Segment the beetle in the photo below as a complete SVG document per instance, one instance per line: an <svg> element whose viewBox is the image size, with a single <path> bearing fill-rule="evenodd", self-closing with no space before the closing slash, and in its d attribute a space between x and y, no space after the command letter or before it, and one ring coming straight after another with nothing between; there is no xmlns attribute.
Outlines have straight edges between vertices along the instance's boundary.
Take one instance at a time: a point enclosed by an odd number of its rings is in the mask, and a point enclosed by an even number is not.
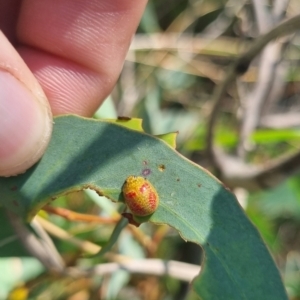
<svg viewBox="0 0 300 300"><path fill-rule="evenodd" d="M146 179L142 177L138 176L134 176L130 175L132 176L127 177L122 189L123 194L126 203L133 215L138 216L147 216L155 212L158 207L159 203L159 196L156 190L152 184Z"/></svg>

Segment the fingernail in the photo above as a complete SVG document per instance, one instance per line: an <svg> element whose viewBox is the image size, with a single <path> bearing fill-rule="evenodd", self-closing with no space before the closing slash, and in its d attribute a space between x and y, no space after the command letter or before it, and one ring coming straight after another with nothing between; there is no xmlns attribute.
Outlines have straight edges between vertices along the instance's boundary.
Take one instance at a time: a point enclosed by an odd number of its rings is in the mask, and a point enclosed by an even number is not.
<svg viewBox="0 0 300 300"><path fill-rule="evenodd" d="M24 172L38 160L44 152L49 141L51 133L52 123L47 105L43 105L22 83L8 72L0 71L0 176L7 176L16 175Z"/></svg>

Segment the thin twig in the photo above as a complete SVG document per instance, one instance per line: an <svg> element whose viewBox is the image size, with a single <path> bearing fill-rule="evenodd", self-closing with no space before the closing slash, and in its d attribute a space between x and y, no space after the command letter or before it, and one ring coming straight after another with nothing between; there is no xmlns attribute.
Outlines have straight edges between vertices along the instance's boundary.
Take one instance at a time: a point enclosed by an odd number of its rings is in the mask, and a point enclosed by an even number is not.
<svg viewBox="0 0 300 300"><path fill-rule="evenodd" d="M101 247L95 244L88 241L84 241L72 236L72 235L50 222L39 216L34 217L48 233L62 240L64 240L76 246L86 252L90 254L94 254L98 253L101 249Z"/></svg>
<svg viewBox="0 0 300 300"><path fill-rule="evenodd" d="M259 123L263 109L274 84L279 64L281 60L282 54L283 43L278 40L267 45L263 51L258 63L258 78L254 86L242 102L244 103L244 112L242 118L239 143L237 152L240 157L244 158L247 150L249 149L248 144L249 138ZM270 27L274 21L273 15L266 9L267 5L264 1L258 0L252 0L256 16L260 34L265 33ZM285 10L285 6L280 6L281 9ZM281 14L277 8L276 14ZM281 21L276 18L277 22Z"/></svg>
<svg viewBox="0 0 300 300"><path fill-rule="evenodd" d="M54 252L49 248L44 245L26 226L22 221L21 218L12 213L7 211L7 215L10 223L15 230L16 234L22 243L29 253L35 257L40 260L40 261L48 270L56 272L61 273L63 272L65 267L60 257L61 256L57 257L55 252Z"/></svg>
<svg viewBox="0 0 300 300"><path fill-rule="evenodd" d="M270 28L272 24L272 17L270 14L267 9L267 4L265 0L252 0L253 5L257 23L259 32L259 34L262 34L268 31Z"/></svg>
<svg viewBox="0 0 300 300"><path fill-rule="evenodd" d="M241 48L246 49L249 43L245 41L241 43L237 38L221 37L215 40L202 35L194 35L186 33L182 34L170 33L155 33L153 34L136 34L130 46L129 51L151 51L151 54L162 50L179 53L191 53L204 55L229 57L236 56ZM129 54L125 59L132 60Z"/></svg>
<svg viewBox="0 0 300 300"><path fill-rule="evenodd" d="M250 191L255 191L274 187L296 173L300 172L300 152L283 156L273 160L264 165L256 166L257 165L248 164L236 157L233 157L225 153L221 149L214 147L214 155L217 164L222 174L221 178L223 182L232 188L237 187L242 187Z"/></svg>
<svg viewBox="0 0 300 300"><path fill-rule="evenodd" d="M131 273L136 273L150 275L165 276L167 275L174 278L184 281L190 282L198 275L200 271L200 267L195 265L190 264L176 261L164 261L160 259L131 259L127 261L120 263L109 263L96 265L95 267L88 269L83 269L84 272L87 272L87 275L92 276L96 275L101 276L107 274L111 274L119 270L125 270Z"/></svg>
<svg viewBox="0 0 300 300"><path fill-rule="evenodd" d="M228 28L231 24L232 26L233 21L243 8L245 6L246 0L228 0L221 12L218 16L215 21L211 22L202 32L202 36L203 35L211 40L215 39L222 35Z"/></svg>
<svg viewBox="0 0 300 300"><path fill-rule="evenodd" d="M150 257L153 257L157 249L157 244L147 235L140 229L135 226L131 225L130 224L127 228L132 234L135 239L146 249Z"/></svg>
<svg viewBox="0 0 300 300"><path fill-rule="evenodd" d="M58 215L70 221L78 221L92 223L109 224L113 224L117 223L120 219L120 216L114 217L103 217L95 215L85 214L75 212L65 208L56 207L48 205L45 205L42 209L48 212L49 213Z"/></svg>
<svg viewBox="0 0 300 300"><path fill-rule="evenodd" d="M273 21L276 23L281 20L284 16L286 12L286 10L289 4L290 0L275 0L273 6L273 12L272 10L273 17Z"/></svg>
<svg viewBox="0 0 300 300"><path fill-rule="evenodd" d="M257 54L261 52L261 51L268 43L277 38L283 37L283 36L291 34L300 29L300 14L293 17L282 22L265 34L257 38L254 43L246 53L242 55L238 58L233 66L236 72L236 76L244 73L248 68L250 63Z"/></svg>
<svg viewBox="0 0 300 300"><path fill-rule="evenodd" d="M264 116L261 120L260 122L260 126L269 128L278 129L288 128L295 127L299 127L300 125L300 112L293 112L289 113L281 113L269 115Z"/></svg>
<svg viewBox="0 0 300 300"><path fill-rule="evenodd" d="M244 157L247 146L249 138L259 123L264 105L268 95L274 82L277 65L281 57L281 53L282 43L270 43L263 51L263 53L260 59L260 65L258 71L258 78L252 90L248 94L244 100L244 114L242 118L242 121L240 133L240 138L238 148L238 153L240 157Z"/></svg>
<svg viewBox="0 0 300 300"><path fill-rule="evenodd" d="M43 243L44 247L49 249L49 253L53 256L54 256L57 261L62 265L64 265L64 261L60 254L56 248L51 238L50 237L41 225L34 219L33 219L31 223L31 226L35 231L40 238L40 242Z"/></svg>
<svg viewBox="0 0 300 300"><path fill-rule="evenodd" d="M287 83L287 79L286 81L288 71L291 64L291 62L290 61L281 59L278 63L276 67L276 70L274 74L274 78L273 83L266 100L261 114L261 118L258 125L258 127L261 122L261 120L265 115L271 112L274 113L272 110L273 110L274 106L278 104L281 99L283 98L285 90ZM282 49L282 57L284 56L288 47L287 47L287 43L288 42L284 43L284 47ZM289 43L291 43L291 40L289 40Z"/></svg>
<svg viewBox="0 0 300 300"><path fill-rule="evenodd" d="M8 244L14 242L12 241L18 240L18 236L17 235L13 235L11 236L10 236L6 238L1 239L0 244L0 248L3 247Z"/></svg>

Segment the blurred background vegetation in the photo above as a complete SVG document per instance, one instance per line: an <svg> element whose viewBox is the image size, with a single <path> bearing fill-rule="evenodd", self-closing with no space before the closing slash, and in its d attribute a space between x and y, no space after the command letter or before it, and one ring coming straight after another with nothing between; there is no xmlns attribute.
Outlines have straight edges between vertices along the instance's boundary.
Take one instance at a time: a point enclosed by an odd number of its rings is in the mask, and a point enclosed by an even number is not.
<svg viewBox="0 0 300 300"><path fill-rule="evenodd" d="M276 181L266 184L265 178L253 187L234 179L238 176L228 175L224 166L211 158L207 151L207 128L214 105L213 97L216 88L226 78L228 67L262 35L283 20L300 13L300 2L296 0L252 0L188 0L166 1L150 0L129 52L121 75L115 89L95 115L96 118L114 118L121 116L142 118L145 131L154 135L178 130L177 149L188 158L210 170L229 185L252 221L256 225L279 267L289 295L291 299L300 299L300 173L295 162L292 175L289 168L278 168ZM214 145L225 153L224 160L232 159L241 164L240 172L257 167L265 171L279 158L297 154L300 150L300 100L299 95L300 35L294 31L289 36L276 40L254 59L246 72L231 84L220 102L213 132ZM122 270L99 277L74 279L68 278L57 278L45 274L39 264L33 259L27 257L16 267L16 262L1 258L0 269L9 271L0 273L1 290L5 296L12 288L10 299L122 299L140 300L197 299L188 284L167 276L157 277L150 275L134 275ZM175 231L166 227L143 224L138 232L130 227L123 231L112 251L116 253L136 258L152 257L177 260L199 265L201 258L201 249L193 244L184 243ZM120 208L92 192L88 191L69 195L54 201L53 206L63 207L86 214L98 214L111 217ZM71 221L49 214L48 220L78 238L102 245L107 244L115 224L98 225ZM110 261L110 257L94 258L85 258L81 248L55 237L55 243L68 265L80 265L89 266ZM10 273L19 268L20 277L9 278ZM256 99L258 103L256 111L251 105ZM246 120L252 120L252 124L249 129ZM250 182L256 175L246 177Z"/></svg>

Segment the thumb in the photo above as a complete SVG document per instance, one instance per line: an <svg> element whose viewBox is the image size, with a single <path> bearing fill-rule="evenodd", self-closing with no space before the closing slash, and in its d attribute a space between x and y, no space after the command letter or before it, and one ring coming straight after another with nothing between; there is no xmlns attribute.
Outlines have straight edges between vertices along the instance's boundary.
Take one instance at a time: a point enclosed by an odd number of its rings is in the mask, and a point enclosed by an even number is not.
<svg viewBox="0 0 300 300"><path fill-rule="evenodd" d="M14 48L0 30L0 43L1 47L0 56L0 176L9 176L18 174L24 172L36 162L43 154L50 139L52 127L52 118L50 108L46 97L34 76Z"/></svg>

